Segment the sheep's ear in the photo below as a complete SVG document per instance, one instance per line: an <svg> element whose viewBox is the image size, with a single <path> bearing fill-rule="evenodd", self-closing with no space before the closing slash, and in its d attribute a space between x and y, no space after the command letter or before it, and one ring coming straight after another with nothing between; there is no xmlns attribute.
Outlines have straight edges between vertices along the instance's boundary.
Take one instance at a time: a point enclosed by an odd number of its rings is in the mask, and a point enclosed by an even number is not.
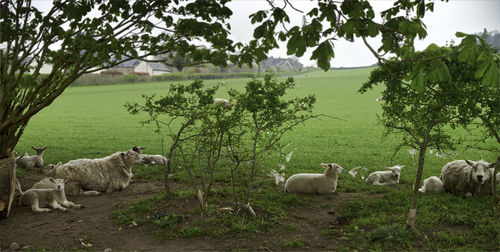
<svg viewBox="0 0 500 252"><path fill-rule="evenodd" d="M62 162L58 162L55 166L56 167L58 167L62 165Z"/></svg>
<svg viewBox="0 0 500 252"><path fill-rule="evenodd" d="M320 165L325 168L328 168L329 166L329 164L321 163Z"/></svg>
<svg viewBox="0 0 500 252"><path fill-rule="evenodd" d="M392 170L392 167L386 167L387 170Z"/></svg>
<svg viewBox="0 0 500 252"><path fill-rule="evenodd" d="M401 169L405 167L404 165L400 166L399 165L400 169Z"/></svg>
<svg viewBox="0 0 500 252"><path fill-rule="evenodd" d="M488 168L489 167L490 168L494 168L496 166L496 162L494 163L489 164Z"/></svg>
<svg viewBox="0 0 500 252"><path fill-rule="evenodd" d="M124 157L126 155L124 154L126 153L122 152L119 154Z"/></svg>
<svg viewBox="0 0 500 252"><path fill-rule="evenodd" d="M55 179L53 177L49 177L49 181L52 181L50 182L55 183Z"/></svg>
<svg viewBox="0 0 500 252"><path fill-rule="evenodd" d="M30 147L34 150L38 149L34 146Z"/></svg>
<svg viewBox="0 0 500 252"><path fill-rule="evenodd" d="M473 161L467 160L465 160L466 163L471 166L475 166L474 165Z"/></svg>
<svg viewBox="0 0 500 252"><path fill-rule="evenodd" d="M68 181L70 177L68 176L67 175L64 179L64 183L66 183Z"/></svg>

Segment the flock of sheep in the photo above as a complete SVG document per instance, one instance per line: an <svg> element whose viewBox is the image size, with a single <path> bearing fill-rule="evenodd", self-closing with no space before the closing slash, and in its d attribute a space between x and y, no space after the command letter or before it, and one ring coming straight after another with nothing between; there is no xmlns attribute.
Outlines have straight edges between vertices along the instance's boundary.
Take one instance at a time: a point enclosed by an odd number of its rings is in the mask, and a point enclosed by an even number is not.
<svg viewBox="0 0 500 252"><path fill-rule="evenodd" d="M67 200L66 194L73 195L81 194L88 195L97 195L124 189L128 186L133 175L132 166L136 164L166 164L167 160L163 155L149 155L141 153L144 148L136 146L129 150L122 152L117 152L107 157L94 159L79 159L70 161L65 164L60 162L55 165L51 164L44 166L43 171L47 177L34 185L28 190L23 192L18 181L17 185L20 196L19 202L23 205L28 205L36 212L49 212L50 208L41 208L40 205L47 205L55 209L67 211L69 207L80 208L80 205ZM446 192L465 197L476 195L492 194L494 169L495 163L488 163L484 161L455 160L446 164L442 169L440 177L434 176L425 179L423 185L419 190L424 193L441 192ZM328 194L336 192L338 176L343 172L344 168L334 163L320 163L326 169L323 174L305 173L295 174L288 178L284 186L284 191L290 193L305 193ZM382 186L398 184L403 166L388 167L386 171L377 171L370 174L365 181L369 184ZM31 156L26 154L16 159L16 166L30 168L43 166L43 154L47 147L38 148L32 147L38 154ZM500 173L497 173L497 181L500 181Z"/></svg>

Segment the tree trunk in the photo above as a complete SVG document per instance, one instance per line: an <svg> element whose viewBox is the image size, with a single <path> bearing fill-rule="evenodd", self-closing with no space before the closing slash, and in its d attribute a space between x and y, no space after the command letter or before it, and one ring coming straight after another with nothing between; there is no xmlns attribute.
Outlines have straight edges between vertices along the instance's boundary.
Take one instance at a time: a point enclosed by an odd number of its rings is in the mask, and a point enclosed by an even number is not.
<svg viewBox="0 0 500 252"><path fill-rule="evenodd" d="M15 159L13 155L8 150L7 156L0 157L0 219L8 217L14 197L15 190L16 186L15 181Z"/></svg>
<svg viewBox="0 0 500 252"><path fill-rule="evenodd" d="M493 174L493 186L492 190L493 196L493 204L494 212L497 213L498 213L498 206L499 200L496 195L496 186L498 182L496 179L496 174L499 172L500 168L500 153L497 159Z"/></svg>
<svg viewBox="0 0 500 252"><path fill-rule="evenodd" d="M409 228L413 229L415 225L417 206L418 197L419 191L418 189L420 184L424 165L426 151L427 147L427 143L425 142L420 146L419 155L419 159L417 172L415 181L413 189L413 193L412 200L407 220L406 224Z"/></svg>

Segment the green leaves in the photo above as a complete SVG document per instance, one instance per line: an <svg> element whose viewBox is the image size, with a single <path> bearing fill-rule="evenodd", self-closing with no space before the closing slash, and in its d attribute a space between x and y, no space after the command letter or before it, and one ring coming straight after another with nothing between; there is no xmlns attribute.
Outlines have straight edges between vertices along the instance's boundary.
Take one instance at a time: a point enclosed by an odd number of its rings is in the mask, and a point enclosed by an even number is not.
<svg viewBox="0 0 500 252"><path fill-rule="evenodd" d="M492 62L489 66L488 70L487 71L482 80L482 85L486 86L497 87L497 89L500 85L499 80L499 69L498 65L494 62Z"/></svg>
<svg viewBox="0 0 500 252"><path fill-rule="evenodd" d="M310 59L316 59L318 63L318 67L319 67L325 71L327 71L330 67L330 61L334 56L334 52L331 44L329 40L327 40L323 42L314 50Z"/></svg>

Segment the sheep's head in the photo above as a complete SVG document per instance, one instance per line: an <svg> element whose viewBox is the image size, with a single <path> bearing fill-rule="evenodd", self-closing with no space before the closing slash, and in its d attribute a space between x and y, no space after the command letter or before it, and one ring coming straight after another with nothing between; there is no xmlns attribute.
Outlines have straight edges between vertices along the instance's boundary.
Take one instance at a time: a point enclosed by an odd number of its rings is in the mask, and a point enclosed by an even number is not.
<svg viewBox="0 0 500 252"><path fill-rule="evenodd" d="M54 165L55 164L49 164L42 169L42 170L46 175L50 174L53 170L62 165L62 162L58 162L58 163Z"/></svg>
<svg viewBox="0 0 500 252"><path fill-rule="evenodd" d="M54 179L53 177L49 177L49 181L53 183L54 183L54 189L59 190L64 190L64 187L65 183L68 179L68 177L67 177L64 179Z"/></svg>
<svg viewBox="0 0 500 252"><path fill-rule="evenodd" d="M335 163L331 163L325 164L327 163L321 163L321 166L325 168L325 176L330 177L338 175L342 173L344 169L342 167Z"/></svg>
<svg viewBox="0 0 500 252"><path fill-rule="evenodd" d="M43 152L48 148L47 146L41 147L34 147L33 145L32 149L36 151L37 155L43 155Z"/></svg>
<svg viewBox="0 0 500 252"><path fill-rule="evenodd" d="M490 171L487 169L494 167L495 163L490 164L486 162L481 160L476 162L468 160L465 160L466 163L472 167L472 173L471 175L473 180L479 184L483 184L486 181L490 179Z"/></svg>
<svg viewBox="0 0 500 252"><path fill-rule="evenodd" d="M144 156L136 151L135 151L132 149L125 152L121 152L120 154L124 160L127 164L127 165L140 164L144 163Z"/></svg>
<svg viewBox="0 0 500 252"><path fill-rule="evenodd" d="M401 170L404 166L397 165L392 167L387 167L386 169L391 171L392 172L392 176L398 180L399 181Z"/></svg>
<svg viewBox="0 0 500 252"><path fill-rule="evenodd" d="M134 151L140 154L144 154L142 152L142 150L147 149L144 147L135 146L131 149Z"/></svg>

